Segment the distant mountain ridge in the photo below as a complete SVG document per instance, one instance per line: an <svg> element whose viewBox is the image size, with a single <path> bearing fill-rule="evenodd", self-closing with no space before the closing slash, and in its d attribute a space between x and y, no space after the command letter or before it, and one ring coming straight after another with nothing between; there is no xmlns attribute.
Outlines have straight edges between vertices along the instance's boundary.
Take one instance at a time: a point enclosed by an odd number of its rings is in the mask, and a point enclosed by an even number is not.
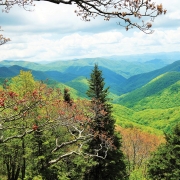
<svg viewBox="0 0 180 180"><path fill-rule="evenodd" d="M119 94L123 94L134 90L143 86L147 83L150 82L150 81L158 76L167 72L171 72L175 71L176 72L180 72L180 60L178 61L176 61L171 64L168 65L162 68L149 72L140 74L133 76L128 79L127 80L127 81L123 83L121 88L119 92L121 93Z"/></svg>
<svg viewBox="0 0 180 180"><path fill-rule="evenodd" d="M83 85L82 81L80 86L75 85L75 83L70 83L74 80L81 76L82 77L85 79L89 78L91 72L93 67L92 66L80 67L70 67L64 72L63 73L58 71L39 71L33 70L16 65L12 65L14 66L6 67L0 67L0 77L6 78L10 78L15 76L19 74L20 70L29 71L31 71L33 76L38 80L43 80L50 79L60 82L58 83L63 83L68 85L70 84L73 86L71 87L77 90L78 91L82 91L85 95L87 88L83 89L85 90L84 93L80 87L84 86ZM106 85L106 86L110 86L111 89L110 89L112 93L117 94L118 94L118 89L119 85L123 83L123 82L127 80L122 76L108 69L103 67L98 67L103 71L103 75L105 79Z"/></svg>
<svg viewBox="0 0 180 180"><path fill-rule="evenodd" d="M168 65L169 64L175 61L180 60L180 53L179 51L176 51L172 52L166 52L150 53L139 54L125 55L116 55L103 57L108 59L110 58L114 60L118 60L133 61L131 60L136 61L143 62L150 61L154 59L162 59L165 63L166 61Z"/></svg>
<svg viewBox="0 0 180 180"><path fill-rule="evenodd" d="M19 74L20 69L25 70L31 70L34 77L39 80L51 79L59 82L64 83L71 84L78 92L79 88L75 84L75 80L73 84L70 82L80 77L89 78L90 74L97 59L92 59L92 61L88 60L88 64L92 64L87 66L78 66L82 60L76 60L69 62L72 66L67 66L70 65L66 62L56 62L55 64L51 63L47 65L42 66L36 63L20 61L4 61L0 62L0 77L11 77L15 76ZM180 60L159 69L152 71L135 75L127 79L120 74L116 73L117 67L116 67L114 72L109 68L104 67L108 65L112 67L118 64L112 65L109 61L106 65L102 66L99 65L99 69L103 71L103 76L105 79L106 86L110 86L110 90L113 94L120 95L134 90L143 86L153 79L162 74L168 72L174 71L179 72L180 70ZM54 70L50 70L46 71L46 69L52 69L53 67L57 67L54 69L63 69L66 64L66 68L62 71ZM31 67L35 67L32 69L28 68L17 65L9 66L16 63L24 66ZM151 63L156 64L160 64L161 60L156 61L152 59ZM149 62L145 62L146 66L149 67ZM99 59L102 64L105 59ZM78 62L75 67L74 61ZM128 62L120 62L126 64ZM33 70L35 69L43 69L41 70ZM63 67L59 66L63 64ZM81 88L83 85L81 83Z"/></svg>
<svg viewBox="0 0 180 180"><path fill-rule="evenodd" d="M7 78L13 77L18 75L20 72L20 70L29 71L31 71L34 77L38 80L44 80L48 78L48 77L44 72L32 70L27 68L22 67L17 65L12 65L14 66L6 67L0 67L0 77Z"/></svg>
<svg viewBox="0 0 180 180"><path fill-rule="evenodd" d="M82 67L91 66L93 67L95 63L96 63L100 66L111 70L120 75L121 75L126 78L139 74L152 71L163 67L170 63L157 58L156 61L152 60L147 62L129 61L113 59L101 58L84 58L82 59L71 60L61 61L56 61L51 63L45 64L39 64L34 62L20 61L14 61L8 60L0 61L0 67L3 66L9 67L14 65L18 65L22 67L38 71L57 71L62 72L66 71L70 67Z"/></svg>

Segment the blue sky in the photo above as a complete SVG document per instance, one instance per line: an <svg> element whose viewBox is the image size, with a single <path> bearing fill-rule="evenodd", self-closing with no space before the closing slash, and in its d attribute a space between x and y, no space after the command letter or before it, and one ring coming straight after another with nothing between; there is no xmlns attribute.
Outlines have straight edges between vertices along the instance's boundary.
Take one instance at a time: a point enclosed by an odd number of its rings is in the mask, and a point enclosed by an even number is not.
<svg viewBox="0 0 180 180"><path fill-rule="evenodd" d="M9 13L1 13L0 20L0 25L4 31L0 32L6 37L12 38L10 42L0 47L0 60L10 59L11 60L44 61L52 61L56 60L89 57L94 57L116 55L124 55L163 52L180 51L180 0L153 0L158 3L162 2L164 7L167 9L167 14L156 18L153 24L154 33L150 35L145 34L137 29L132 29L127 32L125 29L117 25L118 20L117 19L107 22L102 19L104 18L98 18L89 22L80 21L80 18L75 15L74 11L77 6L62 5L58 5L46 2L35 2L35 7L31 7L31 11L26 11L22 8L18 7L13 7Z"/></svg>

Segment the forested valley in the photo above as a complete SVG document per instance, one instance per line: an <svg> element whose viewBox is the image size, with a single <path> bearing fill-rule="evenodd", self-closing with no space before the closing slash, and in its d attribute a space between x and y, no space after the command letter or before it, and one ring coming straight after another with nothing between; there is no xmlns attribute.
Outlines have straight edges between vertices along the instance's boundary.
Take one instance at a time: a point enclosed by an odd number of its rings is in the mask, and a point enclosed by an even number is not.
<svg viewBox="0 0 180 180"><path fill-rule="evenodd" d="M128 179L132 180L169 179L178 179L180 175L180 153L179 96L180 75L179 73L180 61L172 63L162 62L157 66L157 61L142 63L134 63L121 62L125 66L109 66L107 59L90 59L82 61L80 60L69 61L70 65L68 65L68 61L56 62L48 65L21 61L2 61L0 64L0 142L0 179L16 180L21 179L32 180L71 180L79 179L100 180L119 180ZM114 63L119 63L119 61L114 60ZM132 68L129 71L130 63Z"/></svg>
<svg viewBox="0 0 180 180"><path fill-rule="evenodd" d="M180 81L179 24L177 20L179 16L179 2L175 0L162 2L147 0L47 0L0 0L1 15L0 40L1 51L0 70L0 180L134 180L180 180L180 104L179 97ZM86 22L85 26L82 21ZM164 16L168 11L168 15Z"/></svg>

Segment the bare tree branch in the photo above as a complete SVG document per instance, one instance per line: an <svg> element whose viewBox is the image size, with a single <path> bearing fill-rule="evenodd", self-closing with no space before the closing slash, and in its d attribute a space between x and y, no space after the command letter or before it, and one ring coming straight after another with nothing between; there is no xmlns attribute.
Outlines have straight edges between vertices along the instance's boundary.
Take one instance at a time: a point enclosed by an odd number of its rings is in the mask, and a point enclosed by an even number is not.
<svg viewBox="0 0 180 180"><path fill-rule="evenodd" d="M0 34L0 45L2 45L9 41L11 40L8 38L2 37L4 36ZM2 31L1 28L0 26L0 31Z"/></svg>
<svg viewBox="0 0 180 180"><path fill-rule="evenodd" d="M118 22L119 21L117 24L124 27L128 30L134 27L135 27L144 32L145 33L149 34L153 33L152 26L154 19L158 16L162 14L166 14L167 10L163 8L162 4L155 4L157 3L150 1L152 0L33 0L0 0L0 5L1 5L5 6L4 11L7 12L16 4L21 7L29 11L28 7L34 6L34 1L46 1L51 3L72 5L73 4L77 5L77 10L75 10L76 15L81 17L80 18L84 21L91 21L89 20L94 19L98 16L99 16L103 17L105 21L110 21L108 20L116 18ZM145 21L149 17L149 21L145 22Z"/></svg>

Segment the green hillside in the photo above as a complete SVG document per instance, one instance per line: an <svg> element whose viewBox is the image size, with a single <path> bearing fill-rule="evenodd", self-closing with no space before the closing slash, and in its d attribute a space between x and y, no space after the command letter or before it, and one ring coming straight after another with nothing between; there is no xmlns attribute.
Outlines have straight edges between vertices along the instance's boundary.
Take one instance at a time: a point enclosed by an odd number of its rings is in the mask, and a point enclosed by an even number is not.
<svg viewBox="0 0 180 180"><path fill-rule="evenodd" d="M144 86L130 93L122 95L118 100L119 106L114 106L116 107L114 112L117 119L117 124L122 125L127 125L131 123L133 125L142 127L145 129L148 127L156 133L160 131L170 132L171 128L178 122L179 122L180 116L180 73L178 72L170 72L159 76L154 79Z"/></svg>
<svg viewBox="0 0 180 180"><path fill-rule="evenodd" d="M128 79L127 80L127 81L122 84L122 86L119 91L122 93L120 94L122 94L133 91L134 90L143 86L158 76L168 72L179 72L180 70L180 61L177 61L160 69L155 70L150 72L144 73L139 74L131 77Z"/></svg>
<svg viewBox="0 0 180 180"><path fill-rule="evenodd" d="M61 89L61 92L63 92L64 88L70 89L69 90L71 97L71 98L75 99L80 98L80 99L84 98L82 94L80 93L75 89L64 84L60 83L59 83L55 86Z"/></svg>
<svg viewBox="0 0 180 180"><path fill-rule="evenodd" d="M69 82L66 82L65 84L77 90L78 94L79 95L85 98L87 98L86 93L86 92L88 88L88 82L86 78L82 76L79 77Z"/></svg>
<svg viewBox="0 0 180 180"><path fill-rule="evenodd" d="M152 127L152 128L167 132L170 132L172 127L179 122L180 116L180 107L173 107L175 108L159 109L148 109L136 112L137 113L134 113L132 117L133 121L139 124L143 125L147 127Z"/></svg>
<svg viewBox="0 0 180 180"><path fill-rule="evenodd" d="M132 127L134 126L139 128L145 131L152 133L159 134L163 134L163 132L170 132L172 127L179 122L180 116L180 107L169 108L165 109L148 109L144 110L136 111L120 105L114 104L113 105L113 114L116 120L116 124L121 126L124 127Z"/></svg>
<svg viewBox="0 0 180 180"><path fill-rule="evenodd" d="M163 109L176 107L180 106L180 81L177 81L177 82L160 92L156 94L152 95L154 96L147 97L138 102L134 107L134 109L140 109L140 106L144 108L145 109L151 108L152 109L156 109L161 108Z"/></svg>
<svg viewBox="0 0 180 180"><path fill-rule="evenodd" d="M174 100L178 99L175 97L176 99L173 99L173 93L177 94L178 84L178 83L173 86L166 92L168 90L164 90L175 83L180 80L180 72L169 72L164 74L163 74L155 78L148 83L142 87L135 90L129 93L122 95L117 99L114 102L124 105L128 107L133 107L138 105L139 103L141 107L142 108L151 108L157 104L161 102L162 104L162 105L159 105L158 108L166 107L170 107L169 103L165 105L163 105L164 101L165 102L170 98L174 104ZM147 106L148 102L152 101L151 100L153 101L152 106ZM160 99L162 99L163 98L162 102ZM164 93L165 95L162 94Z"/></svg>
<svg viewBox="0 0 180 180"><path fill-rule="evenodd" d="M140 111L138 112L124 106L117 104L113 104L113 115L116 121L116 124L121 126L125 128L130 127L137 127L142 130L148 132L155 134L162 135L163 133L164 127L157 127L150 123L148 125L144 123L144 121L143 116L140 120L139 115L140 115L144 113L144 111ZM148 114L149 116L149 112L147 110Z"/></svg>

